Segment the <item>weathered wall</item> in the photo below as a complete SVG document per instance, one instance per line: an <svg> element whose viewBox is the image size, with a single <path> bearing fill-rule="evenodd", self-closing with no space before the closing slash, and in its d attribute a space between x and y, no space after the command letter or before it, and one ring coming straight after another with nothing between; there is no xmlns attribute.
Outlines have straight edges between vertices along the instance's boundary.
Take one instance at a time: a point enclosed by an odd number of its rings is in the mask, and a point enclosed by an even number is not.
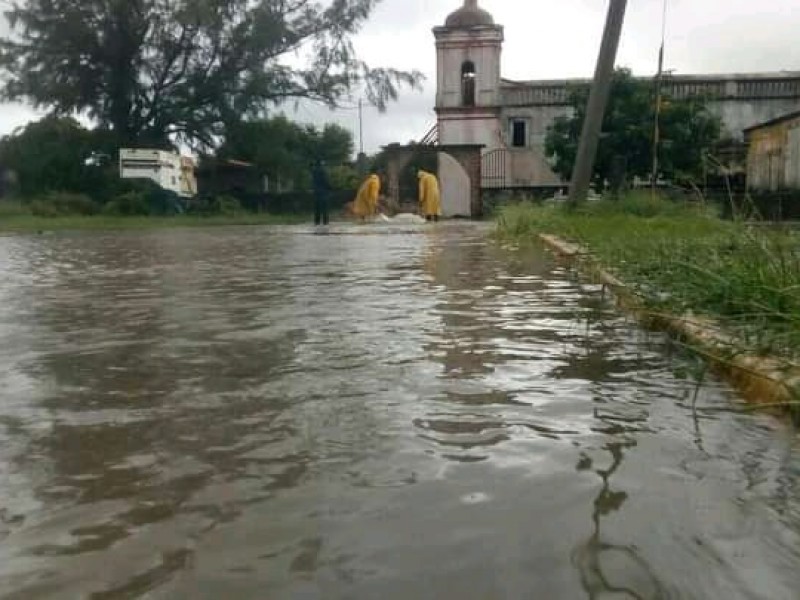
<svg viewBox="0 0 800 600"><path fill-rule="evenodd" d="M500 120L505 142L511 145L511 122L515 119L525 119L529 125L529 143L534 147L543 149L548 128L560 117L569 117L575 112L569 105L542 105L540 106L528 106L506 107L502 109Z"/></svg>
<svg viewBox="0 0 800 600"><path fill-rule="evenodd" d="M471 182L467 173L459 162L449 154L439 153L439 176L443 217L459 216L468 218L471 214Z"/></svg>
<svg viewBox="0 0 800 600"><path fill-rule="evenodd" d="M484 145L489 150L502 146L502 141L500 127L496 111L492 109L475 109L469 112L456 115L450 114L439 114L439 143L443 145L468 144L475 144Z"/></svg>
<svg viewBox="0 0 800 600"><path fill-rule="evenodd" d="M503 108L499 121L499 126L505 144L510 145L511 139L510 124L513 119L524 118L529 124L529 141L528 162L519 159L515 159L512 175L513 185L541 185L559 181L558 176L550 169L545 152L545 141L548 130L559 117L570 117L573 113L573 109L567 105L546 104L537 106L519 106ZM711 112L722 119L724 134L738 140L743 139L745 129L800 109L800 99L766 98L764 99L733 99L709 101L707 106ZM518 156L520 152L512 149Z"/></svg>
<svg viewBox="0 0 800 600"><path fill-rule="evenodd" d="M492 26L465 30L455 30L444 28L438 28L434 30L437 42L437 108L457 108L462 106L461 78L462 66L466 61L472 61L476 68L476 106L497 106L500 101L501 65L500 67L503 37L503 28L499 26Z"/></svg>
<svg viewBox="0 0 800 600"><path fill-rule="evenodd" d="M512 187L523 187L537 185L555 185L561 182L560 178L553 172L545 157L543 148L532 147L523 149L513 148L508 151L511 161L511 180L507 183Z"/></svg>
<svg viewBox="0 0 800 600"><path fill-rule="evenodd" d="M665 85L665 92L675 98L702 96L707 99L709 110L720 117L726 134L734 139L742 140L746 129L800 109L800 73L700 76L674 76ZM501 95L502 108L499 120L499 126L504 143L510 146L510 124L513 119L522 118L529 122L529 148L526 159L518 155L514 159L509 185L544 185L558 180L545 157L545 139L548 129L558 117L572 115L569 100L571 91L578 87L590 85L587 79L569 80L514 82L504 80Z"/></svg>
<svg viewBox="0 0 800 600"><path fill-rule="evenodd" d="M735 139L741 140L744 136L744 130L764 122L770 121L786 114L796 111L800 108L800 98L794 99L767 98L763 99L752 98L754 99L713 101L707 104L710 111L721 118L725 132Z"/></svg>
<svg viewBox="0 0 800 600"><path fill-rule="evenodd" d="M787 188L796 189L800 189L800 125L797 125L788 131L787 136L786 168L785 183Z"/></svg>
<svg viewBox="0 0 800 600"><path fill-rule="evenodd" d="M504 147L509 148L510 168L508 186L529 186L555 184L560 182L560 178L553 172L545 153L545 141L548 129L560 117L570 117L574 110L569 105L543 105L541 106L520 106L504 107L499 118L499 125ZM528 124L528 148L512 148L512 122L517 119L524 119Z"/></svg>
<svg viewBox="0 0 800 600"><path fill-rule="evenodd" d="M800 189L800 116L749 131L748 136L749 145L747 171L748 188L755 190L776 191L782 189Z"/></svg>
<svg viewBox="0 0 800 600"><path fill-rule="evenodd" d="M740 140L745 129L800 109L800 72L782 72L778 73L714 75L672 75L664 82L664 93L672 98L681 99L692 97L702 97L706 99L711 110L722 118L725 127L729 133ZM558 110L569 106L570 95L574 89L589 86L591 81L584 79L513 82L503 81L501 93L501 102L505 113L526 109L532 111L536 118L537 130L545 130L558 114ZM650 82L650 78L640 78L641 81Z"/></svg>

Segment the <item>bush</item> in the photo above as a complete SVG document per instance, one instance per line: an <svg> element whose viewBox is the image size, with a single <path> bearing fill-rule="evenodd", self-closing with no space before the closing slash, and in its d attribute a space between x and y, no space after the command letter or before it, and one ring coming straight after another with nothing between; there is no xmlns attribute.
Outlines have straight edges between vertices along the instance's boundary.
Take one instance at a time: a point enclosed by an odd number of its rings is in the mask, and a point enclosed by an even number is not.
<svg viewBox="0 0 800 600"><path fill-rule="evenodd" d="M36 216L46 217L69 216L85 216L97 214L98 208L88 195L63 192L51 192L42 199L33 201L30 206L31 213Z"/></svg>
<svg viewBox="0 0 800 600"><path fill-rule="evenodd" d="M0 218L7 217L11 217L29 214L29 208L27 208L18 200L4 199L0 199Z"/></svg>
<svg viewBox="0 0 800 600"><path fill-rule="evenodd" d="M222 195L215 198L214 202L216 210L216 214L227 215L235 215L242 212L242 207L240 201L234 197Z"/></svg>
<svg viewBox="0 0 800 600"><path fill-rule="evenodd" d="M56 207L52 204L44 200L36 200L30 203L30 210L33 215L39 217L45 217L50 218L60 216L60 215Z"/></svg>
<svg viewBox="0 0 800 600"><path fill-rule="evenodd" d="M103 209L103 213L107 215L118 216L141 216L150 214L148 203L144 193L132 191L121 195L106 204Z"/></svg>
<svg viewBox="0 0 800 600"><path fill-rule="evenodd" d="M672 200L659 193L654 196L650 191L642 190L637 190L624 195L616 199L612 198L604 198L600 201L586 203L579 209L585 214L595 216L628 215L643 218L693 216L699 215L708 209L705 206L683 200Z"/></svg>
<svg viewBox="0 0 800 600"><path fill-rule="evenodd" d="M222 195L218 196L203 196L194 198L189 204L188 209L188 213L202 216L223 215L229 216L241 214L244 210L241 203L237 198L227 195Z"/></svg>
<svg viewBox="0 0 800 600"><path fill-rule="evenodd" d="M328 169L328 174L332 190L349 190L358 189L361 182L358 171L349 165L340 165Z"/></svg>

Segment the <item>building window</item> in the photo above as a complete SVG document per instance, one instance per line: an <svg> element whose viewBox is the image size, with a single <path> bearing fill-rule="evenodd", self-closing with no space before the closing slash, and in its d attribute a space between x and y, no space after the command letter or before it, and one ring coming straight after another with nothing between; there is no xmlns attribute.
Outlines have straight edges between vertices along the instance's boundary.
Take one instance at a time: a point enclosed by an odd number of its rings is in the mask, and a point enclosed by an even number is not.
<svg viewBox="0 0 800 600"><path fill-rule="evenodd" d="M472 107L476 105L476 72L474 63L471 61L466 61L462 66L461 74L462 88L462 102L463 106Z"/></svg>
<svg viewBox="0 0 800 600"><path fill-rule="evenodd" d="M519 148L528 147L528 125L526 120L522 119L511 119L511 137L512 147Z"/></svg>

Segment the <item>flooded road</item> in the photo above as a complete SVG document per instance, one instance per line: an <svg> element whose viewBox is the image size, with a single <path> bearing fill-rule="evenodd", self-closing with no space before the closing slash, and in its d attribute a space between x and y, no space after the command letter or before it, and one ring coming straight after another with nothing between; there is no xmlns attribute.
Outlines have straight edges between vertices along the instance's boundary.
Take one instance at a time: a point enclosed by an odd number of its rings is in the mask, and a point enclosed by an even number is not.
<svg viewBox="0 0 800 600"><path fill-rule="evenodd" d="M0 598L471 599L797 599L800 594L800 462L797 439L787 426L767 417L724 412L736 399L726 386L710 377L695 399L694 362L659 335L646 334L602 299L602 289L581 282L541 250L514 251L491 244L477 225L443 225L424 234L309 235L305 228L256 228L0 238Z"/></svg>

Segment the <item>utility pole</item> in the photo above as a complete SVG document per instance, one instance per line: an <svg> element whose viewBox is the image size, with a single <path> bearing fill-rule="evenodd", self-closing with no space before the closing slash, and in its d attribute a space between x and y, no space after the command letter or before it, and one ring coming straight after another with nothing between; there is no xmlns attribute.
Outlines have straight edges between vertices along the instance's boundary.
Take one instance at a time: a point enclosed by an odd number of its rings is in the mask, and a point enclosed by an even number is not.
<svg viewBox="0 0 800 600"><path fill-rule="evenodd" d="M600 50L593 84L591 89L570 188L569 205L575 207L587 198L589 189L606 108L610 94L617 52L621 35L627 3L627 0L610 0L609 10Z"/></svg>
<svg viewBox="0 0 800 600"><path fill-rule="evenodd" d="M359 154L363 154L364 150L363 139L363 99L359 99L358 107L359 115Z"/></svg>
<svg viewBox="0 0 800 600"><path fill-rule="evenodd" d="M363 133L363 99L360 98L358 103L359 123L359 152L357 158L357 168L359 176L363 178L366 174L366 156L364 152Z"/></svg>
<svg viewBox="0 0 800 600"><path fill-rule="evenodd" d="M655 100L654 123L652 158L651 183L651 193L654 198L656 193L659 165L660 124L661 102L661 95L663 71L664 47L662 43L659 55L659 63L655 86Z"/></svg>
<svg viewBox="0 0 800 600"><path fill-rule="evenodd" d="M667 0L664 0L663 11L661 44L659 52L658 65L655 84L655 99L654 122L651 181L651 193L654 198L656 194L659 164L660 126L662 85L663 79L666 30L667 4Z"/></svg>

